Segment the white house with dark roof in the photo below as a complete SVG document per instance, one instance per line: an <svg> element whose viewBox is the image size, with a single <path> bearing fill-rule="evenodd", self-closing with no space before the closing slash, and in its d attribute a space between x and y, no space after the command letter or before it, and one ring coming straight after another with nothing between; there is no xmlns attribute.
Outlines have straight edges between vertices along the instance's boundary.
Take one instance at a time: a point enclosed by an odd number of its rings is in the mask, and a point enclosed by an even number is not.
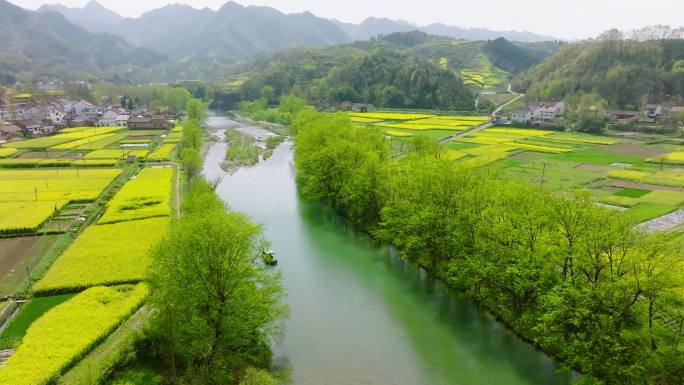
<svg viewBox="0 0 684 385"><path fill-rule="evenodd" d="M118 114L116 117L116 124L114 125L121 127L127 127L128 125L129 117L130 119L129 115L123 114Z"/></svg>
<svg viewBox="0 0 684 385"><path fill-rule="evenodd" d="M117 115L118 115L115 111L108 110L102 115L96 124L96 126L103 127L109 127L116 126L117 124Z"/></svg>
<svg viewBox="0 0 684 385"><path fill-rule="evenodd" d="M532 112L528 109L519 109L521 110L516 110L512 111L511 118L511 123L516 124L528 124L529 122L532 118Z"/></svg>

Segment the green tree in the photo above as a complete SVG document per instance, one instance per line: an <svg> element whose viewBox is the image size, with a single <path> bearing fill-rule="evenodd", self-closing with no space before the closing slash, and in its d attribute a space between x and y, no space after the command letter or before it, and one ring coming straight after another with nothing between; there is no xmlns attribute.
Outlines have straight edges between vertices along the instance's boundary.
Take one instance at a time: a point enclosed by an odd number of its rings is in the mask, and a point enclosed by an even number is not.
<svg viewBox="0 0 684 385"><path fill-rule="evenodd" d="M191 121L201 122L204 118L205 119L207 114L206 107L200 100L196 99L192 99L187 102L185 107L187 115L187 119Z"/></svg>
<svg viewBox="0 0 684 385"><path fill-rule="evenodd" d="M270 85L265 85L261 90L260 95L262 98L266 99L269 103L274 101L275 99L275 89Z"/></svg>
<svg viewBox="0 0 684 385"><path fill-rule="evenodd" d="M270 345L280 332L280 320L286 309L281 302L285 292L279 282L279 275L271 272L258 261L265 245L259 227L240 214L227 211L206 182L196 181L184 206L184 215L172 228L169 234L153 250L153 263L150 270L151 302L155 309L153 327L166 349L173 367L186 367L184 376L200 383L215 384L237 383L243 370L249 366L265 368L270 364Z"/></svg>
<svg viewBox="0 0 684 385"><path fill-rule="evenodd" d="M181 143L183 148L193 149L199 152L201 149L203 139L202 126L198 121L192 120L187 121L183 122L182 141Z"/></svg>
<svg viewBox="0 0 684 385"><path fill-rule="evenodd" d="M181 151L181 155L180 157L182 166L186 171L191 178L197 176L202 169L203 162L201 157L198 151L193 148L185 148Z"/></svg>

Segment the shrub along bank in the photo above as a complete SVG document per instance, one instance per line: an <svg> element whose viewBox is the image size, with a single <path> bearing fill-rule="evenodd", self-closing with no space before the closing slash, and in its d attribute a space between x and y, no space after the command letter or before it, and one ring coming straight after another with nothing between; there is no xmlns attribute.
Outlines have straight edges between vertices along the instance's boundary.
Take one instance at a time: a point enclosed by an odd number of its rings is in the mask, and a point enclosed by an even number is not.
<svg viewBox="0 0 684 385"><path fill-rule="evenodd" d="M518 333L563 363L586 374L579 380L585 383L626 384L674 384L684 378L684 356L677 343L681 332L662 320L673 314L681 299L679 280L682 275L676 252L664 236L647 236L634 229L628 220L614 212L595 205L590 197L580 192L552 191L506 179L492 167L462 166L448 159L442 146L419 136L412 142L413 151L402 161L390 160L388 146L381 132L363 127L353 127L347 117L326 115L303 109L294 115L292 127L296 133L295 152L298 185L304 198L324 202L379 239L396 246L402 255L465 293L495 314Z"/></svg>

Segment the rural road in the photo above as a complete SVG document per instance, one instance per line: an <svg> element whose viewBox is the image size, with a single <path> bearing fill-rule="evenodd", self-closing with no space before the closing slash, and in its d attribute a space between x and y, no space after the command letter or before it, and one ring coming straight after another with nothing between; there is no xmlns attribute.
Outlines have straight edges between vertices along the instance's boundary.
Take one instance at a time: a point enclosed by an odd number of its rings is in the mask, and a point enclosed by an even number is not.
<svg viewBox="0 0 684 385"><path fill-rule="evenodd" d="M452 140L456 138L461 138L467 135L472 134L493 126L493 123L489 122L474 127L470 129L466 130L454 135L444 138L439 141L441 143L447 143ZM493 112L491 114L492 119L495 119L497 114L506 106L513 103L518 100L524 97L526 94L519 94L513 91L512 92L511 84L509 84L507 89L510 94L516 95L516 97L505 103L497 107L497 109Z"/></svg>
<svg viewBox="0 0 684 385"><path fill-rule="evenodd" d="M518 96L509 101L499 106L491 115L494 117L506 106L513 103L518 100L524 97L526 95L524 94L519 94L513 91L511 85L512 84L508 84L508 88L507 89L510 94L514 94Z"/></svg>
<svg viewBox="0 0 684 385"><path fill-rule="evenodd" d="M453 139L465 137L467 135L475 133L493 126L493 122L487 122L474 127L469 129L447 137L443 138L438 141L440 143L447 143L453 140ZM513 91L510 84L508 84L508 92L516 95L516 97L505 103L497 107L497 109L493 112L491 114L492 119L495 119L496 115L506 106L524 97L526 94L519 94ZM407 151L395 155L391 158L395 158L405 154Z"/></svg>

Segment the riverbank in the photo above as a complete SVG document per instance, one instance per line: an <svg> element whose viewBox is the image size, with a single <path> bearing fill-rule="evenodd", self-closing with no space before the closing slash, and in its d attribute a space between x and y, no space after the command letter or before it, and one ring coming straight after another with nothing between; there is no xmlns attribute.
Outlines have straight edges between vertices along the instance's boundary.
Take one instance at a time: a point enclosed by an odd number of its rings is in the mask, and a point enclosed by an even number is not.
<svg viewBox="0 0 684 385"><path fill-rule="evenodd" d="M416 152L398 162L391 161L382 132L353 125L348 119L302 110L294 120L297 134L296 159L298 186L305 199L326 203L361 228L366 229L378 239L396 246L405 258L424 268L488 309L519 334L570 368L578 368L590 378L613 384L638 384L657 374L670 377L671 370L662 363L677 359L679 351L666 348L670 337L658 336L652 327L657 319L652 306L656 299L662 306L663 296L677 300L679 292L661 287L647 286L655 271L667 272L667 280L676 280L676 250L661 239L648 237L636 230L619 213L596 206L587 193L557 192L507 178L486 167L455 162L444 155L444 148L415 140ZM642 349L632 350L637 343ZM647 348L650 340L654 349Z"/></svg>
<svg viewBox="0 0 684 385"><path fill-rule="evenodd" d="M275 346L274 366L291 368L293 384L393 383L400 385L426 385L464 383L478 385L497 383L528 385L537 384L569 384L572 376L555 374L556 364L508 331L505 327L414 265L402 260L389 248L356 231L340 216L320 204L304 201L299 197L294 177L292 143L286 142L275 150L272 157L252 167L242 169L229 176L218 165L226 149L226 143L213 143L205 158L204 176L209 180L222 179L215 191L234 209L245 213L264 226L264 231L278 257L292 312L282 342ZM219 130L234 126L234 122L216 121L211 124Z"/></svg>

